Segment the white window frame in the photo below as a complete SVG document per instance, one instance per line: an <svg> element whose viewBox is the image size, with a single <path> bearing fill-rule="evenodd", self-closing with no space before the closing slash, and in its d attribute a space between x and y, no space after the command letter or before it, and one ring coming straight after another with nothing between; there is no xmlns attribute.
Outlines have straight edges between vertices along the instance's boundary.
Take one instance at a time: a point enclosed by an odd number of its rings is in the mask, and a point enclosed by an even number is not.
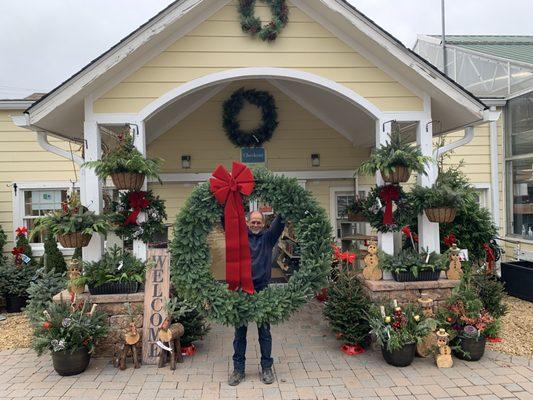
<svg viewBox="0 0 533 400"><path fill-rule="evenodd" d="M23 226L25 213L24 212L25 207L24 200L24 192L34 190L67 190L73 187L71 181L37 181L33 182L13 182L12 186L16 184L17 190L12 192L13 210L13 237L15 238L16 234L15 232L16 228ZM34 256L41 257L44 253L44 243L29 243L32 249L32 253ZM73 255L75 249L69 248L63 248L58 242L58 248L65 256L69 256ZM77 181L74 185L74 187L79 189L79 184Z"/></svg>
<svg viewBox="0 0 533 400"><path fill-rule="evenodd" d="M479 206L485 208L490 211L491 209L490 199L490 195L491 185L488 183L476 183L472 185L475 189L476 192L479 196ZM495 221L496 225L499 225L499 221Z"/></svg>
<svg viewBox="0 0 533 400"><path fill-rule="evenodd" d="M353 194L354 190L354 186L352 185L350 186L342 186L330 187L330 222L333 230L332 234L336 242L340 241L340 239L337 235L337 205L336 198L338 193L348 192ZM360 185L356 182L355 188L357 193L353 195L357 194L361 191L365 191L367 195L371 189L371 185ZM363 234L367 234L370 230L370 223L363 223L364 229Z"/></svg>

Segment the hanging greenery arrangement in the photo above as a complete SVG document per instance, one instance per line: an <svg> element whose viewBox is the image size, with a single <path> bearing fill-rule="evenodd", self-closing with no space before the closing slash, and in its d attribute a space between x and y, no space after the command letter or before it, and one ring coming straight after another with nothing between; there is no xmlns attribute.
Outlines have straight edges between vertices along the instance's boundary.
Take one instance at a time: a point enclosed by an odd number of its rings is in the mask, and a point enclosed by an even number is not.
<svg viewBox="0 0 533 400"><path fill-rule="evenodd" d="M159 234L164 232L164 222L167 217L165 205L164 201L150 191L140 191L138 192L126 192L121 194L117 202L113 202L112 207L113 212L110 216L110 220L115 226L114 230L117 235L121 237L126 241L141 240L146 243L153 242L155 235ZM137 220L141 212L146 213L146 219L141 222Z"/></svg>
<svg viewBox="0 0 533 400"><path fill-rule="evenodd" d="M261 0L270 7L273 18L269 23L263 26L260 19L255 14L255 10L256 0L239 0L239 11L241 22L241 26L243 31L252 35L253 36L258 36L264 41L272 42L277 39L278 36L282 29L287 25L289 9L285 0Z"/></svg>
<svg viewBox="0 0 533 400"><path fill-rule="evenodd" d="M372 188L365 201L364 214L371 226L379 232L397 232L410 221L411 208L406 194L399 185L386 185Z"/></svg>
<svg viewBox="0 0 533 400"><path fill-rule="evenodd" d="M260 91L253 89L245 90L244 88L240 88L232 94L230 98L223 103L223 126L227 136L232 143L237 147L256 147L260 146L265 142L271 139L275 130L279 125L277 112L274 97L266 91ZM256 106L261 109L262 121L260 126L249 131L242 130L238 118L239 113L242 111L246 101Z"/></svg>
<svg viewBox="0 0 533 400"><path fill-rule="evenodd" d="M249 294L241 290L229 290L226 284L217 282L212 276L210 249L207 238L214 225L220 221L223 210L211 192L208 183L204 183L195 189L178 215L174 231L174 239L170 247L171 259L171 279L177 291L196 308L204 310L211 320L222 324L239 326L250 322L275 324L287 319L295 311L304 304L326 285L330 270L332 254L331 239L331 227L327 215L310 193L297 184L298 180L276 175L262 167L253 171L255 187L250 197L244 197L244 201L259 199L270 205L287 221L292 221L301 247L300 269L294 273L287 284L282 286L271 285L263 290Z"/></svg>

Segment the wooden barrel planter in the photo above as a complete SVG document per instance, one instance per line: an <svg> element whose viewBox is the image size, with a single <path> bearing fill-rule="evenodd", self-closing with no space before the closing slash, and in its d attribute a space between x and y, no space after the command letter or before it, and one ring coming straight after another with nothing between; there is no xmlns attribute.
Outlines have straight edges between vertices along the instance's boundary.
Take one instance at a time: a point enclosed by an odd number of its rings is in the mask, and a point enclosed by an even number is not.
<svg viewBox="0 0 533 400"><path fill-rule="evenodd" d="M357 222L366 222L367 220L363 214L362 213L358 213L348 212L347 215L348 221Z"/></svg>
<svg viewBox="0 0 533 400"><path fill-rule="evenodd" d="M426 216L430 222L441 223L448 223L453 222L456 216L457 209L453 208L445 207L438 208L431 208L425 209Z"/></svg>
<svg viewBox="0 0 533 400"><path fill-rule="evenodd" d="M115 187L119 190L127 190L138 191L142 188L145 178L144 174L128 172L118 173L111 174L111 178Z"/></svg>
<svg viewBox="0 0 533 400"><path fill-rule="evenodd" d="M401 166L396 166L394 170L389 174L385 174L381 172L383 179L386 183L393 183L393 184L406 182L410 179L411 172L407 167Z"/></svg>
<svg viewBox="0 0 533 400"><path fill-rule="evenodd" d="M92 235L88 234L84 234L80 232L75 232L68 234L62 235L58 235L57 238L59 242L63 247L68 248L75 248L86 247L89 243L91 239Z"/></svg>

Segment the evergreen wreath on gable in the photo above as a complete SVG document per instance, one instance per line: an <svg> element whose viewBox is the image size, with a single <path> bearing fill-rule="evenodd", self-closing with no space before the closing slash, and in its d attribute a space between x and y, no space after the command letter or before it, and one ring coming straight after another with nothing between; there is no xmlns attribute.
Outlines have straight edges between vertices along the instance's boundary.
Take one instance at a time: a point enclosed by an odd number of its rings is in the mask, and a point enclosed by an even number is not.
<svg viewBox="0 0 533 400"><path fill-rule="evenodd" d="M241 22L241 27L244 32L249 33L253 36L257 35L264 41L272 42L277 38L280 32L288 23L288 14L289 10L285 0L260 0L270 6L271 11L273 18L269 23L264 26L263 27L261 21L255 14L255 8L256 0L239 0L239 11Z"/></svg>
<svg viewBox="0 0 533 400"><path fill-rule="evenodd" d="M266 91L260 91L253 89L247 90L240 88L232 94L230 98L223 103L223 126L227 136L232 143L238 147L255 147L260 146L265 142L270 140L275 130L279 124L277 110L275 103L274 97ZM249 131L245 131L240 128L240 124L238 120L238 116L245 104L245 100L261 109L262 118L262 122L260 126Z"/></svg>

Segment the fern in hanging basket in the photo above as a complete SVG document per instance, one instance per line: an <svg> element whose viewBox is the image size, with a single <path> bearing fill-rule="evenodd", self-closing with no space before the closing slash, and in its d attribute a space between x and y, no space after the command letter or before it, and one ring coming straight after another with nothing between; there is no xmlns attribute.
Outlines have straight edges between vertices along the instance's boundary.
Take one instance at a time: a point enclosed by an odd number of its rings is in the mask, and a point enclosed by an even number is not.
<svg viewBox="0 0 533 400"><path fill-rule="evenodd" d="M460 193L453 190L450 186L438 182L431 187L423 187L418 185L414 187L409 196L411 203L416 211L420 214L423 210L431 222L447 223L454 221L456 215L456 211L462 207L463 201Z"/></svg>
<svg viewBox="0 0 533 400"><path fill-rule="evenodd" d="M416 172L422 174L426 174L425 168L425 164L434 161L430 156L423 156L419 147L411 144L402 143L399 130L395 129L391 135L391 140L381 147L373 152L368 160L364 161L357 170L358 174L365 175L373 175L380 170L383 177L392 175L396 172L398 168L404 168L412 172Z"/></svg>
<svg viewBox="0 0 533 400"><path fill-rule="evenodd" d="M85 162L82 166L94 169L96 174L100 179L104 180L109 176L116 174L122 174L127 173L144 175L145 177L157 179L161 182L159 175L162 165L164 161L160 158L146 159L134 145L132 136L126 133L119 135L119 145L110 151L103 155L101 160Z"/></svg>

